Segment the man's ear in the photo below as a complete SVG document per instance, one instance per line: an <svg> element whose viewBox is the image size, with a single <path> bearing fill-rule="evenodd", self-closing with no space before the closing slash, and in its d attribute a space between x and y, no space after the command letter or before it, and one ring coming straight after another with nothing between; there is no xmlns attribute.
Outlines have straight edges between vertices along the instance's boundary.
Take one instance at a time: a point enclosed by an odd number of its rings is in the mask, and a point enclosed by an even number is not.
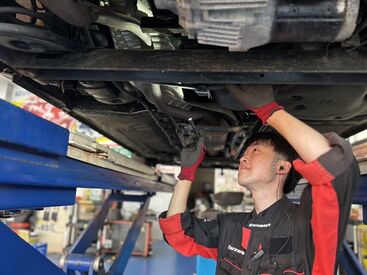
<svg viewBox="0 0 367 275"><path fill-rule="evenodd" d="M292 166L291 162L287 161L280 161L277 166L277 170L276 170L278 175L283 175L288 174L290 170L292 167Z"/></svg>

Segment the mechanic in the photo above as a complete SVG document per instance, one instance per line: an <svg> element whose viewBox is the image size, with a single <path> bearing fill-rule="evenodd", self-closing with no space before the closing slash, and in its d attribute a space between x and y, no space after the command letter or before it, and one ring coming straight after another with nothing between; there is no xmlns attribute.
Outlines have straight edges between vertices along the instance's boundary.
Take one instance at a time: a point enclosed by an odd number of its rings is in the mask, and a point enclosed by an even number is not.
<svg viewBox="0 0 367 275"><path fill-rule="evenodd" d="M250 213L229 213L219 214L215 220L201 220L191 215L186 206L187 199L191 185L195 178L195 171L205 157L204 141L200 140L195 148L184 148L181 154L181 172L167 211L160 215L160 225L166 241L180 253L186 256L200 255L217 261L216 274L308 274L319 275L336 274L336 258L343 241L351 205L352 194L359 179L359 168L348 142L334 133L323 135L288 113L274 101L272 86L245 86L229 85L228 89L235 98L247 108L252 110L262 121L275 129L278 133L266 134L251 138L240 161L238 176L239 184L251 190L254 202L254 210ZM292 203L284 194L293 191L300 177L300 173L308 182L302 194L299 205Z"/></svg>

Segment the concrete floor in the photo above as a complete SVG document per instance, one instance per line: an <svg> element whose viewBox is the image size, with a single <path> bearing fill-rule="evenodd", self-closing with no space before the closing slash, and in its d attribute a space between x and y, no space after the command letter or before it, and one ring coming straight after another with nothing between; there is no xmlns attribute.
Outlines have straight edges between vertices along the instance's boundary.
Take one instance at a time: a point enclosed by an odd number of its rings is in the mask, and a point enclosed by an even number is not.
<svg viewBox="0 0 367 275"><path fill-rule="evenodd" d="M163 241L156 241L153 245L153 255L148 257L140 257L136 256L130 257L129 261L124 274L133 275L191 275L195 274L196 270L196 257L186 257L182 256L176 252ZM58 265L60 257L60 255L52 254L47 256L51 261ZM105 262L106 269L109 269L111 263L107 259Z"/></svg>
<svg viewBox="0 0 367 275"><path fill-rule="evenodd" d="M184 257L176 252L163 241L157 241L153 246L153 255L147 258L139 257L131 257L129 261L126 269L125 274L153 275L191 275L195 273L196 265L196 257Z"/></svg>

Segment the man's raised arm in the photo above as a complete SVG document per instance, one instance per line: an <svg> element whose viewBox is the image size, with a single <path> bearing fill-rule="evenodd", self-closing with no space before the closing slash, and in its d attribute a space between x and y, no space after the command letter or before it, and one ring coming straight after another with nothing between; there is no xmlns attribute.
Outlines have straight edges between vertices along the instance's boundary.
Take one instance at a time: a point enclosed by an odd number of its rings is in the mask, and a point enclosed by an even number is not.
<svg viewBox="0 0 367 275"><path fill-rule="evenodd" d="M245 86L227 85L228 89L235 98L246 107L251 110L254 111L263 122L268 124L278 131L291 145L305 162L311 162L330 150L330 146L326 138L321 134L309 126L285 111L282 107L275 103L272 86Z"/></svg>
<svg viewBox="0 0 367 275"><path fill-rule="evenodd" d="M184 148L181 153L181 171L178 177L180 179L177 183L170 201L169 207L167 211L167 217L171 216L175 214L182 213L186 210L187 206L187 201L192 182L194 181L197 168L198 168L202 161L205 155L205 151L204 147L203 138L200 138L195 146L188 148Z"/></svg>

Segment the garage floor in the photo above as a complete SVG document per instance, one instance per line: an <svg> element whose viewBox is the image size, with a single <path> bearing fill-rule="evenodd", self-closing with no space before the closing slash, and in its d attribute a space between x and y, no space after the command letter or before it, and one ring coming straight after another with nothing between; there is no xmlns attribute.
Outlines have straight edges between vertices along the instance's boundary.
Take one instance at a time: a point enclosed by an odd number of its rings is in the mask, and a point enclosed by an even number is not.
<svg viewBox="0 0 367 275"><path fill-rule="evenodd" d="M171 248L163 241L157 241L153 246L153 256L147 258L137 257L131 257L129 261L126 269L125 274L153 275L190 275L195 273L196 257L184 257L177 253Z"/></svg>
<svg viewBox="0 0 367 275"><path fill-rule="evenodd" d="M195 273L196 267L196 257L184 257L176 252L171 248L163 241L156 241L153 245L153 256L147 257L148 258L140 257L132 257L130 258L124 274L155 275L191 275ZM60 257L60 255L51 254L47 256L51 261L58 265ZM104 263L107 269L111 266L108 260Z"/></svg>

